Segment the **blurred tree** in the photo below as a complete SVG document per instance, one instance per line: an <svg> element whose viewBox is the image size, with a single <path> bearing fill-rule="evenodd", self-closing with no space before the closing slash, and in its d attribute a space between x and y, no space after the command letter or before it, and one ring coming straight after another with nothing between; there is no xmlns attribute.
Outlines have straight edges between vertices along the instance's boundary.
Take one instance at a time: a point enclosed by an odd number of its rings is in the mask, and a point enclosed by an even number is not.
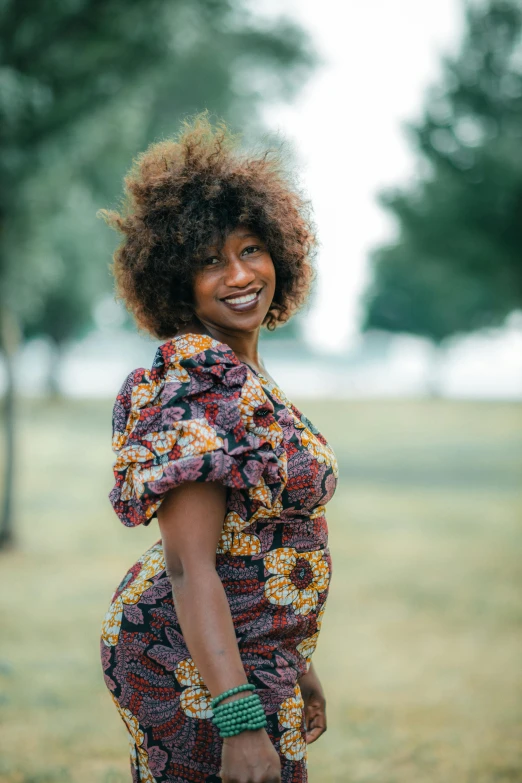
<svg viewBox="0 0 522 783"><path fill-rule="evenodd" d="M302 84L316 59L304 32L291 21L280 18L260 23L243 0L89 0L28 4L7 0L0 7L1 52L0 83L0 345L8 375L5 400L6 446L4 497L0 528L0 548L12 540L12 469L14 458L14 405L13 358L20 338L40 333L50 335L57 345L84 330L90 321L93 295L111 287L107 266L113 240L95 217L96 208L118 191L130 158L155 138L173 133L181 116L207 108L248 132L258 125L262 101L286 99Z"/></svg>
<svg viewBox="0 0 522 783"><path fill-rule="evenodd" d="M378 329L422 335L440 345L446 337L502 324L508 314L522 306L522 81L522 5L516 0L492 0L485 4L472 3L467 7L465 37L458 57L445 59L441 83L431 90L422 121L410 127L411 137L422 159L421 176L413 186L382 194L382 202L398 221L399 231L396 241L375 251L372 257L373 279L366 293L365 329Z"/></svg>

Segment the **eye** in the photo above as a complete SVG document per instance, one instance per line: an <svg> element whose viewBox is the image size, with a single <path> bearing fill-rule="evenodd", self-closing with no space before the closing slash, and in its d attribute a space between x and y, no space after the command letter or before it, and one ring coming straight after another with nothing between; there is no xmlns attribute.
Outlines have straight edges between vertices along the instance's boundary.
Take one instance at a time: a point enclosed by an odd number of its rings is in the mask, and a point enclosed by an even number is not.
<svg viewBox="0 0 522 783"><path fill-rule="evenodd" d="M250 254L259 250L260 250L260 247L258 246L249 246L243 250L243 253L247 253L247 251L251 251L247 254Z"/></svg>
<svg viewBox="0 0 522 783"><path fill-rule="evenodd" d="M212 256L205 258L202 262L203 266L213 266L219 263L220 261L219 257L217 256Z"/></svg>

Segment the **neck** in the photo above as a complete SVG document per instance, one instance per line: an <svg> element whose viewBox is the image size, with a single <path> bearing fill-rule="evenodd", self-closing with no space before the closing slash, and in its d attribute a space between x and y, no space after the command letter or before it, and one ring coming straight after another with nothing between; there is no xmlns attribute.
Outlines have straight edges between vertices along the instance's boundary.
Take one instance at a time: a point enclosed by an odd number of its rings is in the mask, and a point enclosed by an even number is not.
<svg viewBox="0 0 522 783"><path fill-rule="evenodd" d="M253 331L228 330L209 323L200 322L196 322L182 331L188 333L206 334L218 341L229 345L236 355L241 361L246 363L261 371L261 364L258 351L258 347L260 327Z"/></svg>

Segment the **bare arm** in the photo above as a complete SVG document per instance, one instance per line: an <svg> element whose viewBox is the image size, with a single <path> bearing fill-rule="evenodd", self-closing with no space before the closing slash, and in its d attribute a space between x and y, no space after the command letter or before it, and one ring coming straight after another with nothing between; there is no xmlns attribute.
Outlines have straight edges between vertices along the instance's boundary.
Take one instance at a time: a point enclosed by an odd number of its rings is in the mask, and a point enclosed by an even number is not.
<svg viewBox="0 0 522 783"><path fill-rule="evenodd" d="M216 570L216 551L226 512L226 489L216 482L187 482L169 492L158 510L158 520L161 532L167 572L172 585L174 603L183 635L191 656L211 695L215 697L230 688L248 682L241 660L228 600L221 580ZM245 731L224 739L220 774L224 783L280 783L280 762L279 757L265 729ZM228 701L244 697L244 692L223 700Z"/></svg>
<svg viewBox="0 0 522 783"><path fill-rule="evenodd" d="M178 618L187 646L199 672L213 697L232 687L248 682L240 656L229 606L222 583L216 571L216 551L223 525L226 509L226 488L216 482L187 482L168 493L158 511L158 520L161 532L167 572L173 588L173 597Z"/></svg>

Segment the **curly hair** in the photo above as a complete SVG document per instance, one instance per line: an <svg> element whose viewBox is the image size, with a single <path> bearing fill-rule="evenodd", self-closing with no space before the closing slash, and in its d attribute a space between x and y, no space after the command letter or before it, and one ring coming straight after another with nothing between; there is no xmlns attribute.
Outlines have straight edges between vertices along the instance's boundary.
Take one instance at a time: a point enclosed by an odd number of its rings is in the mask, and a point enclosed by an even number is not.
<svg viewBox="0 0 522 783"><path fill-rule="evenodd" d="M207 111L190 120L185 120L177 137L154 143L136 158L125 180L125 198L121 212L100 209L99 213L111 227L123 234L123 240L114 253L111 271L115 279L116 297L122 300L140 328L160 339L172 336L193 319L192 286L203 248L217 241L223 243L227 233L240 224L246 225L264 241L274 263L276 278L275 295L263 323L271 330L283 323L306 302L313 276L312 255L316 245L309 204L292 184L280 153L273 149L249 156L239 150L238 135L234 135L222 120L213 128Z"/></svg>

